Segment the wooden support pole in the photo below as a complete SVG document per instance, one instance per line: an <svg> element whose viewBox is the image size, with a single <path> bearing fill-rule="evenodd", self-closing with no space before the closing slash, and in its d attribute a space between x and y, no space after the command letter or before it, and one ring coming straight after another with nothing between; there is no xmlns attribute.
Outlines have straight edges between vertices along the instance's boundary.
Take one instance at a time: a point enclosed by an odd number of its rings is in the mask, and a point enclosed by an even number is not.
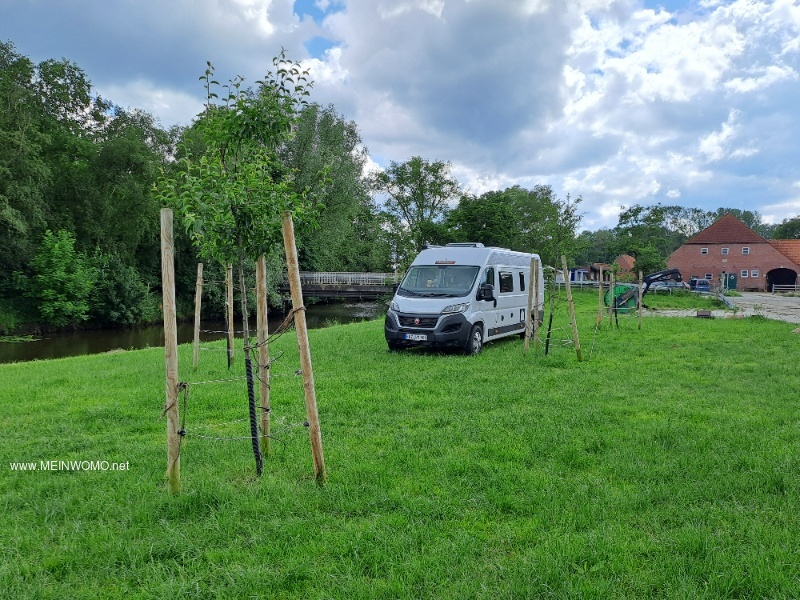
<svg viewBox="0 0 800 600"><path fill-rule="evenodd" d="M261 412L261 451L264 456L268 456L270 452L270 389L269 381L270 377L268 342L268 317L266 271L266 256L261 255L256 264L257 319L258 363L259 392Z"/></svg>
<svg viewBox="0 0 800 600"><path fill-rule="evenodd" d="M319 484L325 484L326 476L322 444L310 351L306 321L305 309L303 302L298 259L291 211L283 211L282 216L282 225L284 242L287 260L287 265L294 315L294 319L300 356L307 417L315 476Z"/></svg>
<svg viewBox="0 0 800 600"><path fill-rule="evenodd" d="M230 368L233 362L235 354L234 341L234 309L233 305L234 299L233 276L233 264L228 264L226 270L226 307L227 335L228 367Z"/></svg>
<svg viewBox="0 0 800 600"><path fill-rule="evenodd" d="M602 267L599 267L598 295L598 305L597 326L601 326L603 317L603 271Z"/></svg>
<svg viewBox="0 0 800 600"><path fill-rule="evenodd" d="M573 334L573 340L578 360L582 363L582 356L576 319L574 303L572 296L568 270L567 266L566 257L562 254L562 263L565 276L565 287L569 311Z"/></svg>
<svg viewBox="0 0 800 600"><path fill-rule="evenodd" d="M638 275L639 276L638 283L638 329L641 330L642 328L642 323L643 301L642 295L643 291L643 274L641 270L639 270Z"/></svg>
<svg viewBox="0 0 800 600"><path fill-rule="evenodd" d="M534 272L532 276L533 280L533 289L535 301L534 303L533 330L534 348L537 348L540 341L539 336L539 330L541 323L539 319L539 294L545 290L540 290L540 281L538 276L541 268L540 264L540 260L537 256L534 260ZM542 312L543 314L544 306L544 302L541 303Z"/></svg>
<svg viewBox="0 0 800 600"><path fill-rule="evenodd" d="M526 354L529 350L532 332L533 322L538 319L538 296L536 296L537 271L535 268L536 262L536 258L532 256L530 263L530 279L527 302L527 310L525 324L524 351ZM536 298L537 316L535 320L533 317L534 303L534 296Z"/></svg>
<svg viewBox="0 0 800 600"><path fill-rule="evenodd" d="M613 328L614 317L616 313L616 307L615 290L616 284L614 271L613 270L610 272L609 291L609 304L608 308L609 320Z"/></svg>
<svg viewBox="0 0 800 600"><path fill-rule="evenodd" d="M178 358L177 325L175 298L173 225L173 211L165 208L161 210L161 244L163 311L165 335L166 399L164 410L167 420L167 468L166 475L170 492L176 495L180 490L180 449L178 391Z"/></svg>
<svg viewBox="0 0 800 600"><path fill-rule="evenodd" d="M203 282L203 263L198 263L197 274L195 297L195 309L194 332L193 355L193 369L197 368L199 360L200 330L201 314L201 305Z"/></svg>

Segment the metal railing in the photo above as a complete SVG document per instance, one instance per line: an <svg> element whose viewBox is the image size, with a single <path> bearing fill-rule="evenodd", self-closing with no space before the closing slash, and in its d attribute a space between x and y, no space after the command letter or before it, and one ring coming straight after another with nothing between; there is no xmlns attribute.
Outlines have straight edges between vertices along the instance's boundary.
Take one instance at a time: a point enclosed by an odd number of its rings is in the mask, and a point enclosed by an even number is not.
<svg viewBox="0 0 800 600"><path fill-rule="evenodd" d="M377 286L392 285L397 282L399 276L395 273L371 273L349 272L300 272L301 283L308 285L370 285Z"/></svg>

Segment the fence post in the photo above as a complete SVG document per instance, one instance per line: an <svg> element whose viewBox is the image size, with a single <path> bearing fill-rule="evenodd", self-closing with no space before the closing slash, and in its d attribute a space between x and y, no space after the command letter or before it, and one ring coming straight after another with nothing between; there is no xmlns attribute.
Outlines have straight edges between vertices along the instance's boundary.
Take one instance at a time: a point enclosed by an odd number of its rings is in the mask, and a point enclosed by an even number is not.
<svg viewBox="0 0 800 600"><path fill-rule="evenodd" d="M535 268L536 258L532 256L530 263L530 278L527 303L527 311L525 325L524 350L526 354L529 350L530 344L530 339L532 334L533 312L533 298L536 297L537 313L536 319L538 320L538 295L536 295L536 284L538 281L538 270Z"/></svg>
<svg viewBox="0 0 800 600"><path fill-rule="evenodd" d="M539 316L539 304L538 300L540 291L540 282L538 278L538 274L540 267L540 258L535 258L534 263L535 275L533 275L533 286L535 301L535 308L534 306L535 313L533 323L533 329L532 333L534 341L534 348L537 348L540 341L539 334L540 323L538 318ZM542 314L544 310L544 301L542 304Z"/></svg>
<svg viewBox="0 0 800 600"><path fill-rule="evenodd" d="M576 319L574 302L572 297L566 258L563 254L562 257L562 263L564 272L565 286L566 293L569 311L573 334L573 340L578 360L580 363L582 360L582 356Z"/></svg>
<svg viewBox="0 0 800 600"><path fill-rule="evenodd" d="M197 274L195 300L195 313L194 330L193 353L193 369L197 368L199 360L200 327L201 317L201 304L203 281L203 263L198 263Z"/></svg>
<svg viewBox="0 0 800 600"><path fill-rule="evenodd" d="M641 270L639 270L638 275L639 275L638 284L638 329L641 330L642 328L642 318L643 300L642 296L643 288L643 274Z"/></svg>
<svg viewBox="0 0 800 600"><path fill-rule="evenodd" d="M616 301L615 294L616 280L614 271L612 269L610 276L609 301L609 306L608 308L609 318L612 328L614 323L614 317L616 314Z"/></svg>
<svg viewBox="0 0 800 600"><path fill-rule="evenodd" d="M160 211L161 225L162 292L163 296L163 311L165 335L166 402L164 410L167 420L167 468L166 475L170 492L176 495L180 490L180 447L178 393L178 363L177 324L175 300L173 225L173 211L166 208Z"/></svg>
<svg viewBox="0 0 800 600"><path fill-rule="evenodd" d="M315 390L305 311L300 280L297 252L291 211L282 211L282 225L284 242L287 259L287 265L294 315L302 372L306 409L315 475L319 484L325 484L326 476Z"/></svg>
<svg viewBox="0 0 800 600"><path fill-rule="evenodd" d="M264 456L268 456L270 451L270 393L269 380L270 376L268 342L268 319L266 273L266 261L265 256L261 254L256 265L257 317L257 339L259 348L258 357L258 369L261 416L261 451Z"/></svg>
<svg viewBox="0 0 800 600"><path fill-rule="evenodd" d="M603 271L602 267L599 267L598 294L598 313L596 322L597 326L602 326L603 310Z"/></svg>

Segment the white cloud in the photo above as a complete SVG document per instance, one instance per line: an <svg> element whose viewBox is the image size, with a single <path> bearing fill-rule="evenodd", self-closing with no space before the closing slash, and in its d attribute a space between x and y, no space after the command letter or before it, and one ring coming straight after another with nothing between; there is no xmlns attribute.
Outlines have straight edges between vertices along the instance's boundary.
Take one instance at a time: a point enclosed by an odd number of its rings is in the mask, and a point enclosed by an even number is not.
<svg viewBox="0 0 800 600"><path fill-rule="evenodd" d="M105 87L98 87L97 91L102 97L109 99L126 110L138 108L158 117L163 127L168 127L178 124L185 124L203 110L203 103L194 95L190 95L178 90L170 90L166 88L156 88L151 81L136 80L123 85L112 85Z"/></svg>
<svg viewBox="0 0 800 600"><path fill-rule="evenodd" d="M769 65L760 75L752 77L735 77L725 82L725 88L732 91L742 93L747 93L767 88L778 82L786 80L797 80L797 72L792 68L783 66Z"/></svg>
<svg viewBox="0 0 800 600"><path fill-rule="evenodd" d="M685 0L675 11L644 9L644 0L315 0L326 16L319 22L293 14L294 0L185 0L126 3L86 0L81 5L7 0L0 5L0 39L12 39L23 54L39 53L34 59L67 56L85 69L102 95L126 107L139 107L159 115L163 124L187 123L202 107L202 87L196 79L211 59L222 82L240 73L250 83L264 74L281 48L310 68L315 81L311 100L334 106L357 125L376 166L419 156L450 161L463 186L476 193L512 185L551 184L558 195L583 196L584 225L615 226L620 206L661 202L713 209L719 207L796 206L797 190L791 186L800 179L800 119L795 104L800 91L800 4L797 0ZM318 59L309 58L303 45L316 36L335 44Z"/></svg>

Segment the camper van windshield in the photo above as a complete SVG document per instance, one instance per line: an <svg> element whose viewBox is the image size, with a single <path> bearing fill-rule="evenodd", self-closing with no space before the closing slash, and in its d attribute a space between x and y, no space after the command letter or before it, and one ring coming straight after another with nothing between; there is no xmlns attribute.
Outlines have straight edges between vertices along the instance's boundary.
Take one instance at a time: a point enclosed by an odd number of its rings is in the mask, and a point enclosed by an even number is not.
<svg viewBox="0 0 800 600"><path fill-rule="evenodd" d="M410 268L398 289L399 294L405 296L448 297L462 297L468 295L472 288L479 270L478 266L446 265L418 265Z"/></svg>

